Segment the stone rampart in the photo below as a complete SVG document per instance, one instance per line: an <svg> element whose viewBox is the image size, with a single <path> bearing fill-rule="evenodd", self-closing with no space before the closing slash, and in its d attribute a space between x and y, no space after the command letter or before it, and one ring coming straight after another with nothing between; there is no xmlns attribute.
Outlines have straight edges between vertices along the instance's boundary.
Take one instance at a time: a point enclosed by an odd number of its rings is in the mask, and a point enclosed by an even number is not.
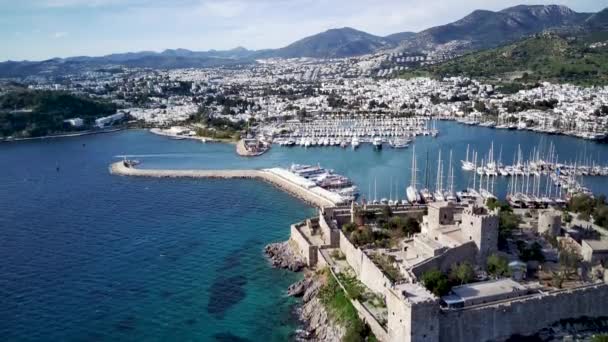
<svg viewBox="0 0 608 342"><path fill-rule="evenodd" d="M291 225L291 230L290 239L295 242L298 247L298 251L302 256L308 266L315 266L317 262L317 251L318 247L313 245L304 235L299 229L299 224Z"/></svg>
<svg viewBox="0 0 608 342"><path fill-rule="evenodd" d="M480 305L464 309L443 311L439 314L440 322L439 341L453 342L462 341L489 341L504 340L515 334L524 335L532 334L563 319L587 317L608 317L608 285L603 283L584 287L528 296L485 305ZM412 324L416 324L415 320Z"/></svg>
<svg viewBox="0 0 608 342"><path fill-rule="evenodd" d="M365 285L373 291L377 293L384 293L385 286L390 286L391 282L384 274L363 251L351 243L342 231L340 231L340 249L345 256L347 262L353 269L359 280Z"/></svg>
<svg viewBox="0 0 608 342"><path fill-rule="evenodd" d="M321 229L322 234L324 243L332 248L335 248L339 246L339 229L332 229L328 223L325 216L321 210L319 216L319 225Z"/></svg>
<svg viewBox="0 0 608 342"><path fill-rule="evenodd" d="M476 260L477 248L474 242L468 242L463 245L448 249L447 251L437 256L427 259L412 267L411 271L418 279L425 272L433 268L437 268L443 272L448 272L452 265L466 261L473 265L474 265Z"/></svg>

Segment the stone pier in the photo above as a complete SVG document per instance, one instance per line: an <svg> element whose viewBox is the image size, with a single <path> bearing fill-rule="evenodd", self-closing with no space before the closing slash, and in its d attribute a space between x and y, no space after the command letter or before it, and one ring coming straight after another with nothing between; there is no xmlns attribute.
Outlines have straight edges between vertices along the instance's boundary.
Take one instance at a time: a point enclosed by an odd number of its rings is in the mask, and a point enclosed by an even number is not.
<svg viewBox="0 0 608 342"><path fill-rule="evenodd" d="M109 169L110 173L115 175L158 178L188 178L211 179L250 179L261 180L271 184L284 191L319 208L333 207L339 204L335 199L329 196L324 196L322 192L315 188L307 188L295 183L288 179L283 177L272 169L253 170L249 169L239 170L161 170L143 169L127 166L122 161L111 164Z"/></svg>

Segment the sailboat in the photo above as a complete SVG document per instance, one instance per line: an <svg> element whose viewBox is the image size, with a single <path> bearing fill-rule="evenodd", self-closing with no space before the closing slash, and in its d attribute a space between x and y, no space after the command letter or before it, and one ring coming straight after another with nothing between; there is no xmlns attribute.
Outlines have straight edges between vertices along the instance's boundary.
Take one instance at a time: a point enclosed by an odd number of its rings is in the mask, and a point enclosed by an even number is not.
<svg viewBox="0 0 608 342"><path fill-rule="evenodd" d="M466 156L466 160L461 160L462 165L462 169L466 171L475 171L475 165L470 161L469 160L469 145L467 144Z"/></svg>
<svg viewBox="0 0 608 342"><path fill-rule="evenodd" d="M455 201L458 199L457 198L454 191L454 171L452 161L453 160L452 155L452 150L450 150L450 159L448 172L449 184L449 189L446 191L444 193L445 200L450 201Z"/></svg>
<svg viewBox="0 0 608 342"><path fill-rule="evenodd" d="M434 201L433 195L429 189L429 184L428 186L429 178L429 174L430 170L429 166L429 162L428 149L426 154L425 173L425 186L424 188L420 190L420 195L425 203L429 203Z"/></svg>
<svg viewBox="0 0 608 342"><path fill-rule="evenodd" d="M406 194L407 198L410 203L421 203L421 198L417 188L417 182L416 178L417 168L417 164L415 152L415 145L412 150L412 160L411 181L410 186L408 186L406 190Z"/></svg>
<svg viewBox="0 0 608 342"><path fill-rule="evenodd" d="M434 196L436 201L445 201L445 200L443 192L443 168L441 156L441 150L439 150L438 161L437 172L437 176L435 190Z"/></svg>

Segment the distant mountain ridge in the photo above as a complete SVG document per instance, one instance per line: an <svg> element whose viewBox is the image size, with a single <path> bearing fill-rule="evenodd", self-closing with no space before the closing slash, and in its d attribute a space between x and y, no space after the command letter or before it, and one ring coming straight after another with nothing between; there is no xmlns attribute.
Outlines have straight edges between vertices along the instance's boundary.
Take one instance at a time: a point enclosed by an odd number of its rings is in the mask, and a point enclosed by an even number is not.
<svg viewBox="0 0 608 342"><path fill-rule="evenodd" d="M85 67L100 67L110 65L157 68L185 68L225 66L254 63L256 59L269 58L336 58L357 56L387 51L393 51L413 53L428 51L443 51L463 53L497 47L546 30L576 31L595 30L608 30L608 8L596 13L578 13L565 6L551 5L519 5L495 12L486 10L477 10L455 22L430 28L418 33L408 32L395 33L384 37L374 35L348 27L328 30L302 39L279 49L251 50L241 47L223 51L212 50L206 51L193 51L185 49L170 49L160 52L146 51L114 54L98 57L73 57L61 59L57 58L39 62L23 61L19 62L11 61L0 63L0 77L15 77L47 73L66 73Z"/></svg>
<svg viewBox="0 0 608 342"><path fill-rule="evenodd" d="M424 50L431 50L448 46L455 46L455 50L477 50L495 47L536 33L555 28L573 27L584 25L585 21L593 15L592 13L577 13L565 6L553 5L534 5L530 6L520 5L496 12L484 10L477 10L465 17L455 22L425 30L402 42L400 49L405 51Z"/></svg>
<svg viewBox="0 0 608 342"><path fill-rule="evenodd" d="M301 57L330 58L355 56L373 53L383 49L394 48L396 45L396 38L404 33L393 35L389 38L376 36L371 34L348 27L337 29L331 29L326 31L297 41L283 48L267 51L268 56L288 58Z"/></svg>
<svg viewBox="0 0 608 342"><path fill-rule="evenodd" d="M513 43L494 48L471 53L439 64L427 66L419 69L406 72L402 75L406 77L421 76L432 76L440 78L454 76L466 76L479 79L507 81L512 80L519 80L530 83L541 81L564 82L587 86L608 84L608 47L600 45L592 48L593 42L597 42L598 37L603 42L608 41L608 32L594 33L579 36L575 39L562 37L558 34L550 33L541 33Z"/></svg>

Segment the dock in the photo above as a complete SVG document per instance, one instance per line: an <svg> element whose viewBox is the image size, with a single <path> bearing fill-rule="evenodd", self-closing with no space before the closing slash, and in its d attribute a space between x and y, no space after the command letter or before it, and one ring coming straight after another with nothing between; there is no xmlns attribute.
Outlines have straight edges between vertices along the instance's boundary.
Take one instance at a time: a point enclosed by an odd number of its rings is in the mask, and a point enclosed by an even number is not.
<svg viewBox="0 0 608 342"><path fill-rule="evenodd" d="M183 178L206 179L249 179L260 180L270 184L286 192L291 195L319 208L334 207L346 203L346 199L336 194L317 186L309 186L305 181L305 179L300 182L300 177L296 177L284 169L277 168L254 170L250 169L234 170L157 170L137 168L122 161L111 163L109 170L111 174L125 176L157 178Z"/></svg>

